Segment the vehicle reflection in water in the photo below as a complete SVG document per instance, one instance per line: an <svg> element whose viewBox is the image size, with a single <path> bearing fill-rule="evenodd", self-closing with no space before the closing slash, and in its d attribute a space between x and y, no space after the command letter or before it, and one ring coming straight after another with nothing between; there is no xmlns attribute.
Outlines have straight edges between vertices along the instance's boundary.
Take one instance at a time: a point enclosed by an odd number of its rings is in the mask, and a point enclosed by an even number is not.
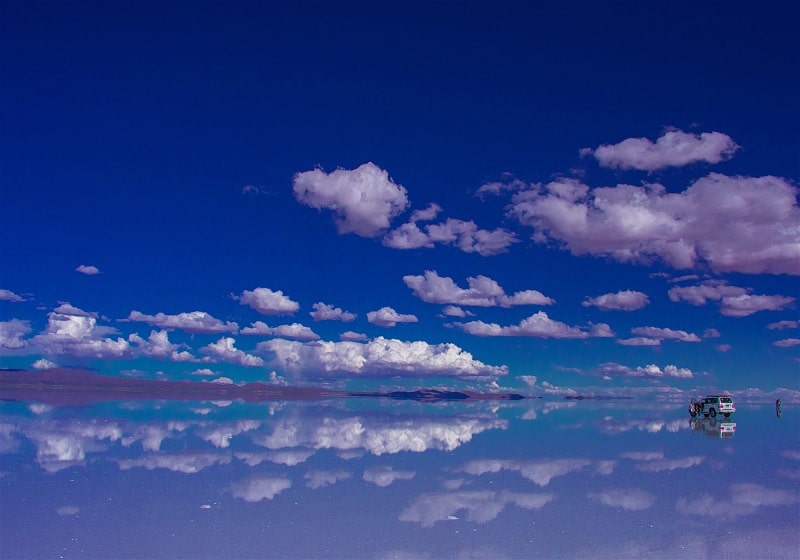
<svg viewBox="0 0 800 560"><path fill-rule="evenodd" d="M693 432L699 432L712 438L729 439L735 435L737 424L729 419L719 420L715 417L698 416L690 418L689 425Z"/></svg>

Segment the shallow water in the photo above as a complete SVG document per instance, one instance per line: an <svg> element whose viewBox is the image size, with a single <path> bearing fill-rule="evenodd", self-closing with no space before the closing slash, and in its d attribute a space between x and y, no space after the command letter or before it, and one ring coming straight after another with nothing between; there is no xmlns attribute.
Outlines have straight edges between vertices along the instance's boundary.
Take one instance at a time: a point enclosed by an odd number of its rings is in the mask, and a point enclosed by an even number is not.
<svg viewBox="0 0 800 560"><path fill-rule="evenodd" d="M539 400L426 403L355 399L265 404L194 402L134 401L59 408L32 402L0 403L0 551L5 558L693 558L722 557L751 558L797 558L800 541L800 419L796 407L784 406L779 418L774 407L739 403L733 418L691 422L684 405L637 406L636 401L576 402Z"/></svg>

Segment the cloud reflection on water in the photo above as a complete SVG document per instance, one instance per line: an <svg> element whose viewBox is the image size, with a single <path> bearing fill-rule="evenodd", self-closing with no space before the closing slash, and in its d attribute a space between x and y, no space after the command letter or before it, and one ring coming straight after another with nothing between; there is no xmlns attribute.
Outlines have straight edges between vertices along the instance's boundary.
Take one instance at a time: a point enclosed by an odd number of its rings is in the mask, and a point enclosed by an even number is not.
<svg viewBox="0 0 800 560"><path fill-rule="evenodd" d="M536 553L550 557L668 557L667 551L692 551L697 533L713 539L726 521L726 530L764 539L764 546L779 558L797 531L789 526L800 510L796 484L800 454L783 439L770 439L775 429L790 430L795 411L788 408L782 419L744 407L736 416L740 427L735 439L696 438L682 407L660 412L624 407L624 403L560 402L397 404L365 407L353 404L275 404L268 407L235 403L223 408L196 404L143 403L37 410L5 402L0 430L0 452L5 457L0 498L6 507L32 487L21 483L50 486L50 511L61 519L79 519L88 526L97 507L85 496L116 492L114 484L132 484L147 500L147 485L180 485L183 493L170 507L179 512L183 500L193 512L204 508L232 518L262 518L276 524L290 509L295 523L317 526L318 556L382 557L390 551L424 558L430 549L404 549L402 542L426 542L433 534L459 532L451 544L441 540L438 557L455 557L465 550L491 550L493 556L521 557ZM359 539L349 520L358 518L384 526L385 537L361 554L324 547L331 531ZM13 546L40 546L9 530L1 534ZM283 542L273 534L277 554L293 557L288 531ZM590 526L600 540L595 548L587 548L583 534ZM81 479L87 494L75 496L67 480ZM491 537L479 531L473 538L465 528L492 527ZM171 522L190 532L178 512ZM752 431L769 418L769 430ZM82 471L92 472L92 477L76 477ZM764 456L763 445L771 446L772 452ZM653 528L637 535L643 525Z"/></svg>

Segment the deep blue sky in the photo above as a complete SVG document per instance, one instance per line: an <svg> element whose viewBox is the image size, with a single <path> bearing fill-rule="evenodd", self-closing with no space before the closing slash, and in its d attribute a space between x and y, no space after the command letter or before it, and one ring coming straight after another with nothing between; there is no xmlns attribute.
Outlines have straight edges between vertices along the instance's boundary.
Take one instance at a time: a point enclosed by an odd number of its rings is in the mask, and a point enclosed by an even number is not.
<svg viewBox="0 0 800 560"><path fill-rule="evenodd" d="M0 356L5 367L87 366L109 373L138 372L184 377L199 370L241 381L276 377L292 382L407 377L412 384L493 381L518 388L530 375L558 386L650 384L696 387L773 389L798 386L797 276L800 272L798 50L793 36L796 16L785 3L572 4L553 6L479 2L316 3L228 2L7 2L0 8L1 112L0 241ZM518 306L495 296L490 305L473 306L452 289L484 275L507 296L534 289L544 299ZM462 233L461 241L398 249L390 235L434 202L441 209L415 221L422 235ZM415 293L404 277L422 276L452 281L436 298ZM242 334L256 320L272 329L296 323L320 338L292 340L284 330ZM273 295L280 291L297 308L250 307L248 294ZM596 212L585 230L558 210L573 186L572 210ZM318 301L356 315L353 321L311 319ZM415 318L392 327L367 315L384 307ZM224 323L197 333L183 314L197 311ZM605 295L639 303L608 310L587 300ZM334 345L347 330L364 336L350 345ZM601 202L619 194L627 202L609 210ZM494 232L492 249L476 243L482 232ZM514 328L539 312L537 329ZM358 182L355 170L369 162L372 173ZM331 357L320 380L321 348ZM449 303L466 316L441 316ZM95 267L100 274L77 273L79 265ZM462 237L471 226L478 237Z"/></svg>

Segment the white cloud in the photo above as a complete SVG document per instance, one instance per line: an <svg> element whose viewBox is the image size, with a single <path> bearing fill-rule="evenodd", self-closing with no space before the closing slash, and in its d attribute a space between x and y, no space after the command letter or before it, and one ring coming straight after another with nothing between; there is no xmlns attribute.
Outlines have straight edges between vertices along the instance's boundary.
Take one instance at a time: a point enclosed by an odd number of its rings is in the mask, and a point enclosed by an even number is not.
<svg viewBox="0 0 800 560"><path fill-rule="evenodd" d="M798 188L780 177L734 177L713 173L696 181L682 193L669 193L662 185L650 184L640 187L624 185L591 189L575 179L560 179L546 185L535 185L514 195L508 213L522 224L534 228L533 240L543 243L552 240L561 243L575 255L605 255L624 262L648 262L655 257L680 270L705 264L716 272L800 274L800 246L797 233L800 229L800 209L797 203Z"/></svg>
<svg viewBox="0 0 800 560"><path fill-rule="evenodd" d="M661 342L661 338L637 337L633 337L626 339L618 339L616 342L621 345L628 346L660 346Z"/></svg>
<svg viewBox="0 0 800 560"><path fill-rule="evenodd" d="M198 431L197 435L217 448L228 448L230 445L230 440L235 436L259 428L261 424L255 420L241 420L236 422L215 424L210 428ZM211 382L218 382L216 380Z"/></svg>
<svg viewBox="0 0 800 560"><path fill-rule="evenodd" d="M270 434L253 437L255 444L271 449L294 449L300 447L316 449L334 449L338 451L366 451L377 456L407 452L421 453L430 450L451 451L468 442L476 435L490 429L507 429L507 421L495 418L455 417L444 418L407 416L385 417L352 415L346 417L326 416L310 422L301 418L284 418L271 423L272 430Z"/></svg>
<svg viewBox="0 0 800 560"><path fill-rule="evenodd" d="M260 464L265 460L270 462L287 466L296 466L305 462L316 452L312 449L288 449L284 450L256 453L248 452L236 453L235 455L238 459L242 460L249 466L256 466Z"/></svg>
<svg viewBox="0 0 800 560"><path fill-rule="evenodd" d="M701 456L691 456L683 458L675 459L656 458L649 460L637 462L636 469L645 472L658 472L671 471L690 468L701 465L705 461L705 457Z"/></svg>
<svg viewBox="0 0 800 560"><path fill-rule="evenodd" d="M699 342L702 340L696 334L687 332L682 330L675 330L668 328L648 327L638 327L631 329L632 334L653 339L664 340L674 340L684 342Z"/></svg>
<svg viewBox="0 0 800 560"><path fill-rule="evenodd" d="M723 315L734 317L744 317L760 311L769 310L773 311L783 309L794 302L795 298L786 296L774 295L751 295L748 289L729 285L722 281L715 281L711 280L695 286L675 287L670 289L668 293L670 300L676 302L685 301L697 306L705 304L709 301L720 301L720 310Z"/></svg>
<svg viewBox="0 0 800 560"><path fill-rule="evenodd" d="M248 305L260 313L266 315L294 314L299 308L299 304L288 297L280 290L274 291L269 288L258 287L251 291L245 289L239 297L233 294L230 296L244 305Z"/></svg>
<svg viewBox="0 0 800 560"><path fill-rule="evenodd" d="M164 329L179 329L192 334L216 334L226 332L238 332L238 324L234 322L223 322L207 313L200 311L187 312L174 315L168 315L160 312L155 315L147 315L133 309L128 316L127 321L142 322Z"/></svg>
<svg viewBox="0 0 800 560"><path fill-rule="evenodd" d="M187 351L181 349L182 345L173 344L169 341L168 332L165 330L158 331L152 330L147 340L142 339L138 334L134 333L128 336L129 342L137 345L137 350L144 356L160 359L167 359L180 362L185 361L193 361L197 359Z"/></svg>
<svg viewBox="0 0 800 560"><path fill-rule="evenodd" d="M400 513L400 521L418 522L424 527L432 527L436 522L457 519L456 513L466 509L467 521L482 524L493 520L504 510L507 505L514 505L529 510L540 509L553 500L555 496L547 494L483 491L461 491L456 492L433 494L424 494L415 499L413 503Z"/></svg>
<svg viewBox="0 0 800 560"><path fill-rule="evenodd" d="M115 328L97 325L97 313L84 311L67 303L63 303L57 308L48 314L48 323L45 331L35 336L30 342L31 346L38 351L47 354L57 355L61 354L79 357L91 357L103 359L126 357L130 355L131 348L129 342L122 338L113 339L106 336L118 332Z"/></svg>
<svg viewBox="0 0 800 560"><path fill-rule="evenodd" d="M409 206L406 189L392 181L386 171L369 162L353 170L338 169L329 174L319 169L295 174L293 182L293 189L296 199L301 203L317 209L328 209L334 212L337 227L339 234L354 233L363 237L374 237L390 227L391 220Z"/></svg>
<svg viewBox="0 0 800 560"><path fill-rule="evenodd" d="M662 368L654 364L636 367L635 369L616 363L611 362L600 365L596 373L606 377L623 377L646 378L665 378L663 377L686 379L695 377L696 373L687 368L680 368L674 365L668 365Z"/></svg>
<svg viewBox="0 0 800 560"><path fill-rule="evenodd" d="M282 492L292 487L292 481L287 478L261 475L242 481L231 486L231 492L235 498L240 498L246 502L259 502L263 500L270 500Z"/></svg>
<svg viewBox="0 0 800 560"><path fill-rule="evenodd" d="M26 346L26 342L23 337L32 332L29 321L25 321L17 319L11 319L10 321L0 322L0 349L13 350L17 350Z"/></svg>
<svg viewBox="0 0 800 560"><path fill-rule="evenodd" d="M777 329L778 330L798 328L798 321L794 320L784 320L772 323L767 325L767 329L773 330Z"/></svg>
<svg viewBox="0 0 800 560"><path fill-rule="evenodd" d="M726 499L722 500L715 500L709 495L696 496L690 499L680 498L675 507L680 513L693 514L698 511L703 511L711 515L719 515L725 517L734 517L753 514L763 507L777 507L797 504L800 500L796 494L791 491L771 489L755 483L739 483L730 485L725 495Z"/></svg>
<svg viewBox="0 0 800 560"><path fill-rule="evenodd" d="M417 474L413 471L395 471L389 466L377 466L368 468L363 472L363 480L367 481L380 487L385 487L389 486L398 480L410 480Z"/></svg>
<svg viewBox="0 0 800 560"><path fill-rule="evenodd" d="M0 301L21 302L26 300L17 294L10 290L4 289L0 289Z"/></svg>
<svg viewBox="0 0 800 560"><path fill-rule="evenodd" d="M344 470L337 471L311 470L304 475L304 479L307 481L306 484L309 488L314 489L325 487L350 478L351 474Z"/></svg>
<svg viewBox="0 0 800 560"><path fill-rule="evenodd" d="M144 457L132 459L123 459L118 461L119 469L124 470L129 470L133 468L142 467L148 470L164 469L185 474L195 474L212 466L229 464L231 460L230 455L216 452L185 452L172 454L150 454Z"/></svg>
<svg viewBox="0 0 800 560"><path fill-rule="evenodd" d="M576 339L583 339L591 337L613 337L614 334L606 323L588 323L586 327L580 327L570 326L564 323L550 319L547 313L541 311L521 321L518 325L504 326L494 323L486 323L482 321L472 321L465 323L457 322L453 324L468 334L479 336L521 336L545 338Z"/></svg>
<svg viewBox="0 0 800 560"><path fill-rule="evenodd" d="M423 341L406 342L401 340L379 337L366 343L351 341L334 342L324 341L306 343L277 339L259 343L257 349L259 353L272 353L275 357L275 368L308 375L328 376L334 373L348 373L368 377L382 377L400 375L415 377L444 376L481 380L507 374L506 366L490 366L474 359L471 354L452 344L441 344L433 345Z"/></svg>
<svg viewBox="0 0 800 560"><path fill-rule="evenodd" d="M418 322L418 318L411 314L400 314L390 307L384 307L378 310L367 313L367 318L370 323L380 326L387 327L394 327L398 323L413 323Z"/></svg>
<svg viewBox="0 0 800 560"><path fill-rule="evenodd" d="M480 229L472 220L466 221L458 219L449 218L442 223L425 225L423 230L413 221L402 225L387 234L383 241L384 245L391 248L400 249L432 248L437 244L454 245L464 252L469 253L477 253L482 256L488 256L500 254L506 252L509 246L517 242L516 236L513 232L500 228L493 230Z"/></svg>
<svg viewBox="0 0 800 560"><path fill-rule="evenodd" d="M273 328L260 321L256 321L249 327L241 329L241 335L257 335L276 336L286 338L301 340L316 340L320 337L308 327L298 323L294 323L286 325L281 325Z"/></svg>
<svg viewBox="0 0 800 560"><path fill-rule="evenodd" d="M796 338L787 338L773 342L773 346L780 347L786 348L787 347L792 347L800 345L800 339Z"/></svg>
<svg viewBox="0 0 800 560"><path fill-rule="evenodd" d="M228 337L222 337L216 342L208 345L200 350L204 354L208 355L211 360L227 362L239 365L251 367L264 366L264 361L260 357L248 354L239 349L235 348L235 339Z"/></svg>
<svg viewBox="0 0 800 560"><path fill-rule="evenodd" d="M721 304L721 313L726 316L735 317L742 317L750 315L760 311L775 311L783 309L796 301L794 297L774 295L751 295L745 294L737 296L723 298Z"/></svg>
<svg viewBox="0 0 800 560"><path fill-rule="evenodd" d="M370 338L365 334L352 331L346 331L339 336L342 341L364 341Z"/></svg>
<svg viewBox="0 0 800 560"><path fill-rule="evenodd" d="M449 305L444 307L443 311L443 315L449 317L456 317L463 318L469 316L475 316L472 312L465 310L457 306Z"/></svg>
<svg viewBox="0 0 800 560"><path fill-rule="evenodd" d="M653 171L667 167L682 166L698 162L717 163L730 158L739 147L728 135L717 132L694 134L672 129L667 131L654 142L646 138L628 138L617 144L611 145L602 145L593 150L589 148L581 150L581 155L593 155L602 167Z"/></svg>
<svg viewBox="0 0 800 560"><path fill-rule="evenodd" d="M32 369L41 370L57 368L58 366L57 364L47 359L42 358L37 360L31 365Z"/></svg>
<svg viewBox="0 0 800 560"><path fill-rule="evenodd" d="M585 459L558 459L524 460L481 459L470 461L460 470L467 473L478 476L488 473L496 473L502 471L509 471L516 472L523 477L542 487L546 486L555 478L586 469L592 465L592 461Z"/></svg>
<svg viewBox="0 0 800 560"><path fill-rule="evenodd" d="M96 266L90 265L79 265L75 270L80 273L87 275L95 275L100 273L100 270Z"/></svg>
<svg viewBox="0 0 800 560"><path fill-rule="evenodd" d="M208 377L217 375L217 372L214 371L208 368L200 368L202 369L193 370L192 375L202 376L206 376Z"/></svg>
<svg viewBox="0 0 800 560"><path fill-rule="evenodd" d="M509 307L515 305L549 305L556 302L552 299L535 290L525 290L517 292L510 296L506 294L498 282L486 276L467 277L468 288L461 288L449 277L440 276L436 271L426 270L424 275L408 275L403 277L404 281L417 297L424 301L429 303L487 307L496 306Z"/></svg>
<svg viewBox="0 0 800 560"><path fill-rule="evenodd" d="M316 321L331 320L336 320L344 322L352 322L357 317L353 313L344 311L340 308L335 307L322 302L318 302L312 305L314 311L308 314Z"/></svg>
<svg viewBox="0 0 800 560"><path fill-rule="evenodd" d="M627 489L607 489L597 493L592 493L586 494L589 498L607 506L615 508L620 508L630 511L637 511L650 508L654 502L654 497L649 493L643 490L636 488L629 488Z"/></svg>
<svg viewBox="0 0 800 560"><path fill-rule="evenodd" d="M588 307L592 306L604 310L616 310L631 311L640 309L649 304L649 299L647 295L641 292L629 290L625 290L614 293L608 293L592 298L587 298L581 305Z"/></svg>

